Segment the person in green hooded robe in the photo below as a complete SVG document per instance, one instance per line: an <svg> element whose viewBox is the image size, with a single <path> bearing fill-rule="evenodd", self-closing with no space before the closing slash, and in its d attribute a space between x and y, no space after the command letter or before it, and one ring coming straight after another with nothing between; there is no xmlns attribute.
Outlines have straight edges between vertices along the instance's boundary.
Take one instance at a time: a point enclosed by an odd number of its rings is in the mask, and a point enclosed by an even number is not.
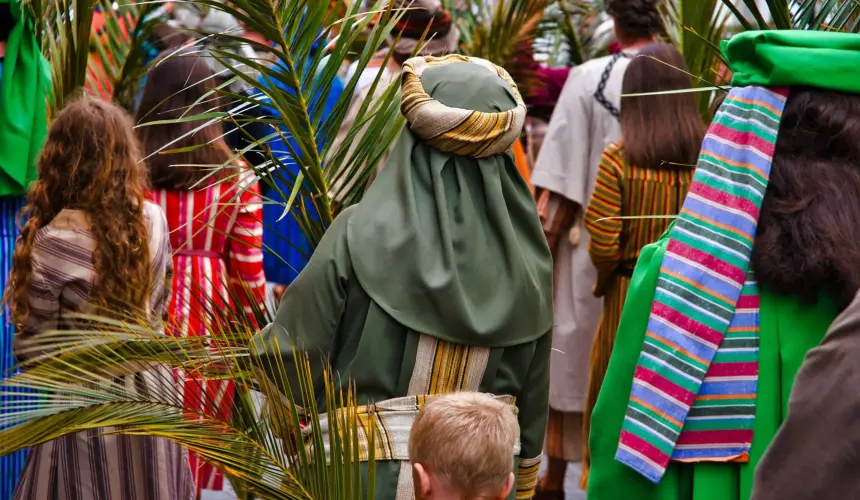
<svg viewBox="0 0 860 500"><path fill-rule="evenodd" d="M722 46L733 73L733 88L720 108L705 139L691 188L678 219L659 242L645 247L636 266L607 373L594 410L590 438L592 465L587 492L589 500L749 500L756 467L786 418L794 378L809 351L819 344L832 321L850 302L860 286L860 129L860 35L818 32L768 31L741 33Z"/></svg>
<svg viewBox="0 0 860 500"><path fill-rule="evenodd" d="M37 178L36 160L47 132L46 103L50 85L50 75L34 34L33 23L24 13L19 0L0 0L0 287L6 288L18 231L16 217L25 204L24 195L29 184ZM0 457L0 500L11 499L25 460L25 451ZM0 323L0 379L14 369L15 360L12 350L15 329L5 314ZM0 394L0 404L7 405L14 396Z"/></svg>
<svg viewBox="0 0 860 500"><path fill-rule="evenodd" d="M276 358L286 369L269 377L290 380L293 395L299 393L294 373L294 346L309 354L319 406L324 407L321 352L344 387L354 382L359 405L373 405L379 426L376 440L385 439L389 446L375 446L376 499L412 498L412 476L406 449L411 422L426 396L459 391L481 391L517 407L521 434L517 460L517 485L510 497L530 498L536 481L547 415L549 355L551 346L552 312L551 258L528 186L518 172L508 149L521 132L526 108L512 80L504 70L484 60L455 56L412 58L403 66L401 110L409 122L385 167L360 204L344 209L328 230L304 270L287 290L274 321L264 332L258 354Z"/></svg>

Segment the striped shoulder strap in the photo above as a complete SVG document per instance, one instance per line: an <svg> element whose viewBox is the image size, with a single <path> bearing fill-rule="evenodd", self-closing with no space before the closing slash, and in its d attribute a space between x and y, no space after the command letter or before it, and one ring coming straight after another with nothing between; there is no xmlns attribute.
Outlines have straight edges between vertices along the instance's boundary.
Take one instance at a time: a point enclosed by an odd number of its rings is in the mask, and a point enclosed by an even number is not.
<svg viewBox="0 0 860 500"><path fill-rule="evenodd" d="M683 439L694 403L703 397L702 386L712 371L712 362L719 351L734 349L734 342L724 344L727 332L742 328L758 329L757 291L754 282L746 282L760 210L768 182L780 122L787 94L786 90L757 87L734 88L719 110L704 140L693 181L678 219L672 228L658 279L645 339L636 369L616 459L633 468L655 483L660 481L671 458L678 458L679 443L690 444L699 451L689 460L730 460L715 452L727 444L722 439L734 430L748 430L738 447L747 449L752 437L749 419L735 418L714 420L711 430L726 431L699 435L690 443ZM746 369L757 373L757 359L747 361ZM756 305L752 312L747 304Z"/></svg>

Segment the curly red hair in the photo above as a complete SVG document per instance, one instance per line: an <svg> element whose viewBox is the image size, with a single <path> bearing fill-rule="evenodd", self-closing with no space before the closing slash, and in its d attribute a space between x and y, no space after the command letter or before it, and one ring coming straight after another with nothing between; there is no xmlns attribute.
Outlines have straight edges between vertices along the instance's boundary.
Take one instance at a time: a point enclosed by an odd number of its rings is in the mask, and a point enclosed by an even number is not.
<svg viewBox="0 0 860 500"><path fill-rule="evenodd" d="M46 142L38 161L39 180L32 185L27 195L27 204L21 215L22 228L13 257L13 265L6 297L14 322L19 326L29 313L29 286L33 269L31 256L37 235L62 209L77 209L86 213L96 246L93 256L96 280L93 295L88 299L99 308L98 313L116 317L143 312L149 296L151 283L148 227L144 215L144 205L147 182L146 166L138 160L140 156L130 117L120 108L112 104L91 98L83 98L68 105L51 124Z"/></svg>

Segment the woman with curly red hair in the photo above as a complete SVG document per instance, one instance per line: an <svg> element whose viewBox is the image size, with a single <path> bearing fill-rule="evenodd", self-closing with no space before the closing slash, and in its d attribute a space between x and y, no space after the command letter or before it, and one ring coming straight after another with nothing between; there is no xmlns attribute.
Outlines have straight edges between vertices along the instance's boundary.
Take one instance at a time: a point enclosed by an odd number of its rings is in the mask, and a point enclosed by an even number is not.
<svg viewBox="0 0 860 500"><path fill-rule="evenodd" d="M16 247L6 298L18 332L15 339L15 353L20 361L32 361L45 347L40 335L47 331L72 327L75 314L97 314L110 317L139 318L158 329L169 305L172 264L167 222L160 208L146 201L146 171L139 154L130 119L118 106L86 97L67 106L50 126L47 140L38 162L39 179L31 186L23 215L24 225ZM101 429L71 434L35 447L30 454L14 498L24 500L52 500L105 498L136 498L193 499L194 487L185 450L175 444L156 437L120 435Z"/></svg>

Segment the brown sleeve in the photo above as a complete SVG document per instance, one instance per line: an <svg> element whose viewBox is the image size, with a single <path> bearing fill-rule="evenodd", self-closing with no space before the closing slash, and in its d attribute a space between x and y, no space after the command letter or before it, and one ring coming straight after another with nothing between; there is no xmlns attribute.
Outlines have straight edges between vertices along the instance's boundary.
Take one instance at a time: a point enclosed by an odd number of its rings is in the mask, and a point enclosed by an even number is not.
<svg viewBox="0 0 860 500"><path fill-rule="evenodd" d="M860 384L860 299L856 297L854 302L834 323L820 346L810 351L795 380L789 402L788 416L756 469L752 500L811 499L839 499L860 498L860 428L857 424L860 413L860 394L856 390Z"/></svg>

